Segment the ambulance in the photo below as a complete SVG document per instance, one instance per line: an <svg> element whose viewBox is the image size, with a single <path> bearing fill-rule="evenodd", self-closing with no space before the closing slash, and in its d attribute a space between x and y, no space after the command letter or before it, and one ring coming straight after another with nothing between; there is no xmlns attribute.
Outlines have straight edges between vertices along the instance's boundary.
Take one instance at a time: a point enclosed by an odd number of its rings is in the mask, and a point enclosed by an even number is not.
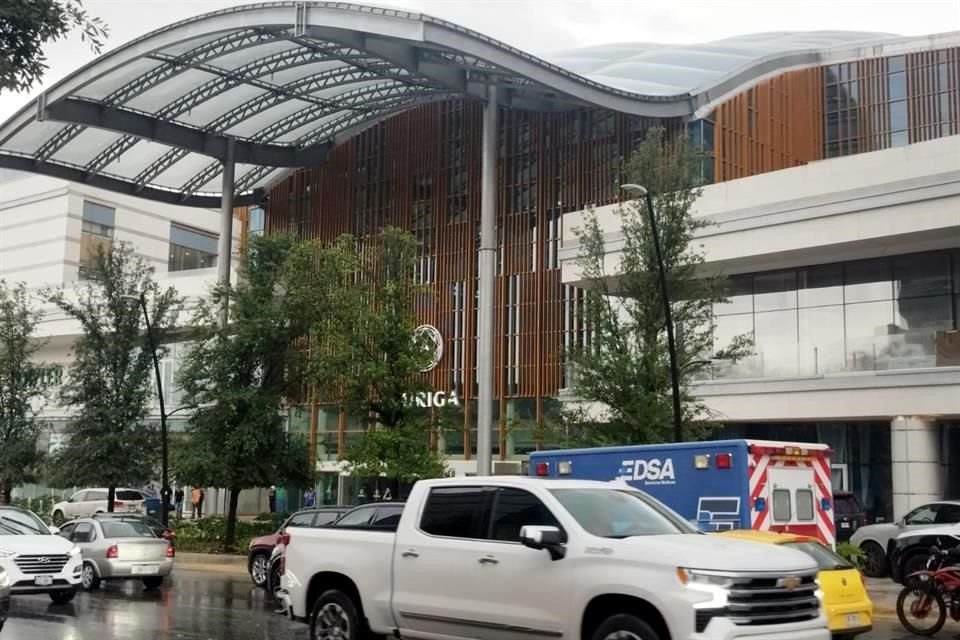
<svg viewBox="0 0 960 640"><path fill-rule="evenodd" d="M781 532L814 537L831 546L835 544L835 531L829 447L821 444L748 440L717 441L562 450L533 452L530 456L529 474L536 477L581 479L623 482L653 496L706 532L740 529Z"/></svg>

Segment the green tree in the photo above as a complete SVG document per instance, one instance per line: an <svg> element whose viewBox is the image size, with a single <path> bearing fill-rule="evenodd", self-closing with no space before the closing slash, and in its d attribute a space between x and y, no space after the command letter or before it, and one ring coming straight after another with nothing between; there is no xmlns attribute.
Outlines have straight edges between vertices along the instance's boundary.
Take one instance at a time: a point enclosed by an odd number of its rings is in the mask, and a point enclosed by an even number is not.
<svg viewBox="0 0 960 640"><path fill-rule="evenodd" d="M43 313L31 305L29 296L23 283L12 286L0 278L0 499L8 505L13 487L35 480L43 455L36 445L41 429L36 417L46 397L49 381L45 368L33 360L43 343L34 337L36 326Z"/></svg>
<svg viewBox="0 0 960 640"><path fill-rule="evenodd" d="M368 430L355 446L347 450L345 458L354 474L370 477L385 476L396 484L444 475L446 468L442 455L430 443L430 432L437 427L427 411L415 406L417 396L433 390L423 373L430 363L434 351L428 337L417 332L416 308L428 303L427 290L415 281L415 267L419 246L413 235L389 226L366 244L346 236L321 251L327 258L315 261L328 266L325 277L324 313L311 332L317 344L311 349L310 374L315 386L334 396L348 414L367 417ZM315 271L311 265L306 265L301 277L307 281Z"/></svg>
<svg viewBox="0 0 960 640"><path fill-rule="evenodd" d="M83 8L80 0L4 0L0 5L0 90L27 91L39 81L48 68L43 50L44 45L65 38L72 32L79 30L82 40L88 42L94 53L99 54L109 29L100 18L88 14Z"/></svg>
<svg viewBox="0 0 960 640"><path fill-rule="evenodd" d="M192 408L185 437L177 450L174 462L175 477L194 484L227 488L230 495L224 544L231 548L235 539L237 507L240 491L282 482L302 484L310 480L307 450L302 438L287 435L283 413L284 399L295 394L300 386L300 343L307 330L301 293L308 291L289 286L287 262L294 247L290 236L269 235L252 238L240 265L237 286L218 285L207 300L198 305L194 320L194 342L178 374L186 406ZM229 324L225 329L220 322L220 309L227 298L229 302Z"/></svg>
<svg viewBox="0 0 960 640"><path fill-rule="evenodd" d="M154 476L159 461L157 428L144 423L155 389L150 345L139 300L141 295L145 296L155 338L160 346L173 329L182 306L174 288L161 289L155 278L155 269L135 254L128 243L115 243L109 252L100 250L86 274L87 279L70 288L48 292L48 299L79 324L82 332L73 345L73 357L66 383L61 387L61 402L72 410L64 445L53 458L49 470L53 486L93 485L108 487L108 510L112 512L116 487L145 482Z"/></svg>
<svg viewBox="0 0 960 640"><path fill-rule="evenodd" d="M588 212L578 235L582 251L576 263L586 284L582 318L589 330L589 342L572 346L566 355L573 371L573 386L577 399L603 408L588 410L581 406L565 412L563 423L565 441L586 445L607 445L663 442L672 438L672 395L663 303L658 277L658 269L644 199L626 202L618 211L624 246L618 262L611 270L603 229L593 211ZM694 241L696 233L705 223L692 215L692 207L701 192L694 179L698 156L683 137L667 142L662 129L652 128L625 168L625 182L643 184L652 194L660 235L677 340L684 430L687 438L705 437L710 428L708 407L691 392L691 385L710 365L710 358L737 359L745 354L751 342L742 335L728 345L714 345L712 334L713 305L725 301L723 277L703 272L704 254Z"/></svg>

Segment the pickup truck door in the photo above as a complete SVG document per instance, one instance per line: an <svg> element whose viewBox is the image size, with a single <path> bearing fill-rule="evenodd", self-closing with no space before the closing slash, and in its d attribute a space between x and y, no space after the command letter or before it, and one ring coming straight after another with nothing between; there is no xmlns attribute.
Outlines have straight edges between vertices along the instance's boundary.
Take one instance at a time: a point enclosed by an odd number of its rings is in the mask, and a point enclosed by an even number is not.
<svg viewBox="0 0 960 640"><path fill-rule="evenodd" d="M470 638L478 640L520 640L524 638L564 637L564 615L569 609L570 590L563 586L570 577L561 561L553 562L547 552L529 549L518 542L520 526L529 525L558 525L557 521L536 496L521 489L474 486L433 488L427 498L418 526L401 527L395 555L393 608L403 637L424 638Z"/></svg>

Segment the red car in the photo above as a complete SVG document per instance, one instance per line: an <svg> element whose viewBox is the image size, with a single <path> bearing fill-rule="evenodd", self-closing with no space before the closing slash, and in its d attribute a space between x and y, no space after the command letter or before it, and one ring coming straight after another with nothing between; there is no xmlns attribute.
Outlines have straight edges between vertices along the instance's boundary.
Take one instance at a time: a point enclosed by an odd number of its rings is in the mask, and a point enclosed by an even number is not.
<svg viewBox="0 0 960 640"><path fill-rule="evenodd" d="M277 532L255 538L251 541L248 551L248 571L254 584L259 587L263 587L267 581L271 554L279 541L280 535L287 526L313 527L326 525L330 524L352 508L351 507L331 506L304 509L290 516L283 524Z"/></svg>

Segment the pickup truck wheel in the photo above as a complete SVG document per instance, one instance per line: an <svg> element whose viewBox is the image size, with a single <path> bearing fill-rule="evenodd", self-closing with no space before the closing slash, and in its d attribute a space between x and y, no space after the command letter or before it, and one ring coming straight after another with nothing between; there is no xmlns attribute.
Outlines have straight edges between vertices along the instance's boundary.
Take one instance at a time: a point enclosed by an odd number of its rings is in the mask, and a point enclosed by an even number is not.
<svg viewBox="0 0 960 640"><path fill-rule="evenodd" d="M863 564L863 570L866 576L876 578L886 577L889 568L886 554L879 544L872 542L866 542L860 547L864 555Z"/></svg>
<svg viewBox="0 0 960 640"><path fill-rule="evenodd" d="M355 604L349 596L339 590L328 590L321 594L315 603L310 618L310 640L357 640L361 637L359 618Z"/></svg>
<svg viewBox="0 0 960 640"><path fill-rule="evenodd" d="M592 640L661 640L657 633L644 621L634 616L626 614L617 614L606 619L596 630L592 636Z"/></svg>

